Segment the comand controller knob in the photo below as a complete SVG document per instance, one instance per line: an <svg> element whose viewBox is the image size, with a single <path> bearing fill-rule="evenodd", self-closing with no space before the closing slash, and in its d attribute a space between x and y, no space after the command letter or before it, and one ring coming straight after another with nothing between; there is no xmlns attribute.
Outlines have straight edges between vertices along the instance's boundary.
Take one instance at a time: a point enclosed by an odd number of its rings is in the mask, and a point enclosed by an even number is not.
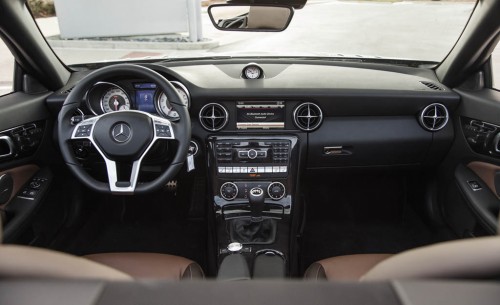
<svg viewBox="0 0 500 305"><path fill-rule="evenodd" d="M248 155L249 159L253 159L257 158L258 154L256 150L252 149L251 148L248 152Z"/></svg>
<svg viewBox="0 0 500 305"><path fill-rule="evenodd" d="M221 197L229 201L233 200L237 197L238 193L238 189L237 185L231 182L226 182L221 186L220 191Z"/></svg>
<svg viewBox="0 0 500 305"><path fill-rule="evenodd" d="M273 182L268 186L267 190L269 197L274 200L278 200L284 197L286 193L286 189L284 185L282 183L278 182Z"/></svg>

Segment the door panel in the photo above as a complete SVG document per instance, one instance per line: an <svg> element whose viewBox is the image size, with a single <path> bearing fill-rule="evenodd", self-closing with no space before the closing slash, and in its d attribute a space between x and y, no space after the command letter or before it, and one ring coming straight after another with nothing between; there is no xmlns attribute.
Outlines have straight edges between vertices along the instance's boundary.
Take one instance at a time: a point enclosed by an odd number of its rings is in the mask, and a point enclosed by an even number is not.
<svg viewBox="0 0 500 305"><path fill-rule="evenodd" d="M457 132L453 145L439 172L439 193L441 200L441 210L445 221L459 237L469 237L495 234L497 227L498 214L500 210L500 198L499 194L500 174L500 92L488 89L473 91L455 90L461 97L461 104L454 119Z"/></svg>
<svg viewBox="0 0 500 305"><path fill-rule="evenodd" d="M52 180L52 174L47 163L54 157L52 141L52 125L45 101L48 93L33 95L18 92L0 97L0 208L4 231L4 242L16 242L18 237L30 226L32 220L42 203Z"/></svg>

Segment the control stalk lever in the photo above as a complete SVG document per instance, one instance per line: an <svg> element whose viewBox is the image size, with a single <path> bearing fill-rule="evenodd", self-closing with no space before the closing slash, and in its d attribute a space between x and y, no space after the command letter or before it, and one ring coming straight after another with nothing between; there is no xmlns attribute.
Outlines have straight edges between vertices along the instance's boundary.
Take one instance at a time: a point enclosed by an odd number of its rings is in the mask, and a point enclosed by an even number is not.
<svg viewBox="0 0 500 305"><path fill-rule="evenodd" d="M262 222L263 219L262 214L264 207L264 191L263 189L259 187L255 187L250 190L249 195L249 201L251 213L251 221L254 222Z"/></svg>

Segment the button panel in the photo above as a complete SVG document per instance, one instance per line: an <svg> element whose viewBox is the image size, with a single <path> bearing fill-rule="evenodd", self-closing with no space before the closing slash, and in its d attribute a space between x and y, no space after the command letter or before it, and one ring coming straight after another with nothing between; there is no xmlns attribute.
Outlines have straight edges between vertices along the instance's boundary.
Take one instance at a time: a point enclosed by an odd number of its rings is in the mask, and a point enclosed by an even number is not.
<svg viewBox="0 0 500 305"><path fill-rule="evenodd" d="M90 137L92 129L93 124L84 124L86 125L82 125L78 126L77 130L75 134L75 137L78 138Z"/></svg>
<svg viewBox="0 0 500 305"><path fill-rule="evenodd" d="M242 167L238 166L232 167L234 166L219 166L218 169L218 173L223 174L234 174L247 173L251 174L260 173L287 173L288 171L287 166L250 166L248 167L244 166Z"/></svg>
<svg viewBox="0 0 500 305"><path fill-rule="evenodd" d="M155 127L156 137L165 138L171 138L171 133L170 128L168 125L160 124L155 124Z"/></svg>
<svg viewBox="0 0 500 305"><path fill-rule="evenodd" d="M482 189L481 185L476 181L475 180L473 181L467 181L467 182L472 190L474 191L478 191Z"/></svg>
<svg viewBox="0 0 500 305"><path fill-rule="evenodd" d="M254 140L250 139L240 140L230 140L219 140L214 142L214 156L216 160L216 171L218 175L235 177L239 177L257 175L261 177L282 177L287 175L289 170L289 162L291 155L291 141L286 139L270 140Z"/></svg>
<svg viewBox="0 0 500 305"><path fill-rule="evenodd" d="M218 163L237 163L242 162L265 163L288 163L290 157L291 143L287 140L265 141L254 141L256 142L248 141L244 142L240 141L232 141L217 141L215 144L215 155Z"/></svg>
<svg viewBox="0 0 500 305"><path fill-rule="evenodd" d="M12 142L11 154L10 156L11 158L27 156L33 154L37 149L41 142L43 138L45 125L43 121L39 121L37 122L31 123L20 126L7 130L0 132L0 136L4 136L9 138ZM9 156L5 157L8 158Z"/></svg>
<svg viewBox="0 0 500 305"><path fill-rule="evenodd" d="M27 183L25 187L19 192L17 197L20 198L24 199L33 200L36 198L40 191L48 180L47 178L39 177L35 177L28 183Z"/></svg>

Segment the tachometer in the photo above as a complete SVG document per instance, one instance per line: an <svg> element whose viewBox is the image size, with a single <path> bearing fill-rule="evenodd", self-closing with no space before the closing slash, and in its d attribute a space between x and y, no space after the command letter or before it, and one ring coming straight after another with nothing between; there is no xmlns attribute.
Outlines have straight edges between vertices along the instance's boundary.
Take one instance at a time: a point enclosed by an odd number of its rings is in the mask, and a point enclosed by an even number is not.
<svg viewBox="0 0 500 305"><path fill-rule="evenodd" d="M158 111L165 117L172 119L178 119L179 117L178 113L174 110L169 101L165 93L164 92L160 92L157 99L157 103ZM172 85L176 88L177 92L181 98L182 102L189 107L190 103L190 98L189 93L186 87L181 83L175 81L171 81Z"/></svg>
<svg viewBox="0 0 500 305"><path fill-rule="evenodd" d="M130 110L130 101L128 96L124 90L118 87L112 87L105 92L101 99L101 107L104 113L123 110Z"/></svg>

